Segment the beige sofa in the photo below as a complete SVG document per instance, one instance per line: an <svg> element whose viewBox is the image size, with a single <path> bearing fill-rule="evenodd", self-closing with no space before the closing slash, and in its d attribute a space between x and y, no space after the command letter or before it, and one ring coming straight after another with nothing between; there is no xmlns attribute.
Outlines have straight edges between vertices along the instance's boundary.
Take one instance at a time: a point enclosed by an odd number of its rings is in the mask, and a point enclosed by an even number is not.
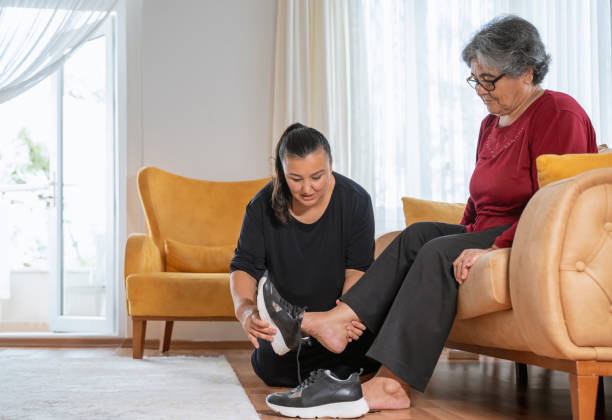
<svg viewBox="0 0 612 420"><path fill-rule="evenodd" d="M447 342L447 347L562 371L569 372L573 420L594 419L597 391L600 382L599 377L612 375L612 168L592 170L545 186L532 197L521 217L512 248L494 251L481 258L470 271L468 279L459 289L457 317ZM378 254L399 232L390 232L377 239Z"/></svg>

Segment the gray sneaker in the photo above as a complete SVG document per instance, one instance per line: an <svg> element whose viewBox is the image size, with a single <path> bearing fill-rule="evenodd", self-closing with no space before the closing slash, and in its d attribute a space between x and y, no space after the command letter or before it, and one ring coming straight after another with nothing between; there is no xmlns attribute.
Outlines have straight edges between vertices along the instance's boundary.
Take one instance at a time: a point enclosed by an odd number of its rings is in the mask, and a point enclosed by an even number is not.
<svg viewBox="0 0 612 420"><path fill-rule="evenodd" d="M346 380L341 380L328 370L320 369L311 373L309 378L290 391L267 395L266 402L271 409L285 416L305 418L329 417L340 418L354 418L362 416L370 410L362 392L358 372L353 373Z"/></svg>
<svg viewBox="0 0 612 420"><path fill-rule="evenodd" d="M282 298L272 283L266 277L262 277L259 282L257 298L257 305L260 317L272 327L277 330L272 343L272 347L275 353L279 355L283 355L290 351L299 347L300 343L308 339L302 336L301 325L305 309L292 304Z"/></svg>

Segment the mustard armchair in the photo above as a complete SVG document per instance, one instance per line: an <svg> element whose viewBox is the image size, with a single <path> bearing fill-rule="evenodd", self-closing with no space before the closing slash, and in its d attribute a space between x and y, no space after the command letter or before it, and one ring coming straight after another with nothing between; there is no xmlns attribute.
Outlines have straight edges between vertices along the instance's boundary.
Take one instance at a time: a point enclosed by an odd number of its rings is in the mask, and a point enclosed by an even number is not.
<svg viewBox="0 0 612 420"><path fill-rule="evenodd" d="M146 216L147 234L131 234L126 242L124 274L127 310L133 324L133 358L142 359L147 320L165 320L159 349L162 353L169 349L174 321L230 321L235 320L229 285L229 266L239 235L245 208L250 200L270 179L264 179L240 182L217 182L198 180L179 176L154 167L145 167L139 171L137 180L140 199Z"/></svg>

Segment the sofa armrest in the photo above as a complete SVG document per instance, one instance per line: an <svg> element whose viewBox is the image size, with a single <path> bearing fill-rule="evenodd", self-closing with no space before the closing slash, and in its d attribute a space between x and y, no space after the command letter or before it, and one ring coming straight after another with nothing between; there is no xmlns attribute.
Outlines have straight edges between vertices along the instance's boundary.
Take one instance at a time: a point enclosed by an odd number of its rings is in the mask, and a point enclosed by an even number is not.
<svg viewBox="0 0 612 420"><path fill-rule="evenodd" d="M164 271L163 255L151 237L143 234L131 234L128 238L125 251L124 279L134 273L141 273L160 272Z"/></svg>
<svg viewBox="0 0 612 420"><path fill-rule="evenodd" d="M612 195L612 167L594 170L545 186L532 197L521 216L511 251L509 273L511 298L514 314L523 336L533 352L543 356L576 360L612 360L612 314L610 307L612 296Z"/></svg>
<svg viewBox="0 0 612 420"><path fill-rule="evenodd" d="M375 239L375 253L374 257L377 258L395 238L397 236L402 232L400 231L391 231L381 235Z"/></svg>
<svg viewBox="0 0 612 420"><path fill-rule="evenodd" d="M456 319L468 319L512 308L508 283L508 264L511 248L502 248L484 254L470 269L466 281L459 287Z"/></svg>

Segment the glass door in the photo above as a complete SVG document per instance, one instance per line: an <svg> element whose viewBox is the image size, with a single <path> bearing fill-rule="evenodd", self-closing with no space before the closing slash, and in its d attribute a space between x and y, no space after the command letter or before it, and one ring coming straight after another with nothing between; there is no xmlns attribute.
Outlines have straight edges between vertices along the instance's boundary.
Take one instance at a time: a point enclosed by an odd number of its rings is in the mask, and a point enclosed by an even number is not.
<svg viewBox="0 0 612 420"><path fill-rule="evenodd" d="M52 331L112 332L114 323L114 247L115 229L114 198L115 194L114 139L114 65L112 20L108 19L103 28L94 35L67 60L57 75L58 103L58 139L56 166L55 201L52 229L56 254L52 258L51 274L53 279L51 327Z"/></svg>
<svg viewBox="0 0 612 420"><path fill-rule="evenodd" d="M0 106L0 332L69 332L112 333L115 325L114 248L116 234L115 209L115 99L114 76L115 72L113 22L109 18L102 28L69 58L57 73L21 95Z"/></svg>
<svg viewBox="0 0 612 420"><path fill-rule="evenodd" d="M9 102L0 105L0 333L23 332L41 332L50 331L50 272L49 247L53 240L50 236L50 215L54 202L51 166L57 142L57 123L55 108L55 84L53 79L49 78Z"/></svg>

